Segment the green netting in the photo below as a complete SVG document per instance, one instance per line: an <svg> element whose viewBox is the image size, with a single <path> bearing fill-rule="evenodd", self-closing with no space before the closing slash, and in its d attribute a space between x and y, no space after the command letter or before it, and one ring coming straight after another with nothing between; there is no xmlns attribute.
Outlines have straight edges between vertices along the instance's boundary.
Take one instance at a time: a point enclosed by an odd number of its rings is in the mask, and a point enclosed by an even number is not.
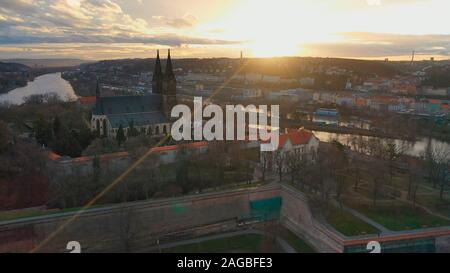
<svg viewBox="0 0 450 273"><path fill-rule="evenodd" d="M250 213L241 216L241 220L254 220L263 221L274 220L279 219L281 211L282 201L282 197L276 197L274 198L266 199L250 201Z"/></svg>

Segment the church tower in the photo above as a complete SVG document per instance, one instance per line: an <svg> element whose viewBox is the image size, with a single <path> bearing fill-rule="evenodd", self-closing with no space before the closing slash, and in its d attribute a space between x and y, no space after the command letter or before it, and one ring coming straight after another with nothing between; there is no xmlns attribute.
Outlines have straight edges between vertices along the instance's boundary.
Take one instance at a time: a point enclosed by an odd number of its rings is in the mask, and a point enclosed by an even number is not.
<svg viewBox="0 0 450 273"><path fill-rule="evenodd" d="M96 100L95 106L96 108L97 114L102 114L104 113L103 108L103 104L101 98L101 90L99 80L97 76L96 81L96 88L95 92Z"/></svg>
<svg viewBox="0 0 450 273"><path fill-rule="evenodd" d="M163 88L163 76L162 72L161 63L160 59L159 50L157 50L157 57L153 74L152 85L152 93L155 94L162 94Z"/></svg>
<svg viewBox="0 0 450 273"><path fill-rule="evenodd" d="M163 110L166 117L166 118L171 119L171 114L172 108L176 106L177 105L176 90L177 83L173 68L170 52L169 48L167 62L166 66L166 70L164 75L163 88L162 95L163 93Z"/></svg>
<svg viewBox="0 0 450 273"><path fill-rule="evenodd" d="M100 79L96 78L96 89L95 94L97 99L101 96L101 92L99 84L99 80Z"/></svg>

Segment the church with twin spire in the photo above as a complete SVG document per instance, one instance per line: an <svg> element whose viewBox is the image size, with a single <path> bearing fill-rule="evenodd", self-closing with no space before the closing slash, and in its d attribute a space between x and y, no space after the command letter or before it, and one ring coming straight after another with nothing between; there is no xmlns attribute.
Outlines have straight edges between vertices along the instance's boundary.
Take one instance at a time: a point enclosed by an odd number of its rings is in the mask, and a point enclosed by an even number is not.
<svg viewBox="0 0 450 273"><path fill-rule="evenodd" d="M92 110L91 130L96 131L98 135L102 137L115 138L120 127L124 130L126 136L136 133L143 134L154 137L161 137L170 133L172 121L170 116L172 108L177 105L177 99L176 95L177 83L169 50L164 74L162 66L158 49L152 81L152 93L141 96L102 96L100 86L97 82L96 95L96 102Z"/></svg>

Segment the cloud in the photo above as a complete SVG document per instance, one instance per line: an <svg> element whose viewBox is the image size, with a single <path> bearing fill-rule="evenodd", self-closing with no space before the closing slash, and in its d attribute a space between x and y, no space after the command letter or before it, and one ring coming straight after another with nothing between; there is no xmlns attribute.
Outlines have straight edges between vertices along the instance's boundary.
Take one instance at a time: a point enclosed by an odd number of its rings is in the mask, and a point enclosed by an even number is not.
<svg viewBox="0 0 450 273"><path fill-rule="evenodd" d="M430 54L449 55L450 51L450 35L406 35L394 34L372 33L347 33L343 34L345 38L357 44L376 45L376 48L382 49L384 51L391 52L397 54L409 54L413 49L419 54L423 53Z"/></svg>
<svg viewBox="0 0 450 273"><path fill-rule="evenodd" d="M341 33L344 42L334 43L320 43L301 45L310 55L329 56L352 57L378 57L393 56L410 55L413 50L419 55L429 55L450 56L450 35L403 35L395 34L373 33L354 32L352 33Z"/></svg>
<svg viewBox="0 0 450 273"><path fill-rule="evenodd" d="M121 7L114 0L50 0L46 1L34 0L3 0L0 9L0 44L67 43L158 43L163 45L174 46L185 44L225 44L234 43L233 41L217 40L198 37L180 36L175 29L193 27L199 20L193 14L187 14L181 18L174 18L158 17L168 27L150 26L148 22L141 18L136 18L124 12Z"/></svg>
<svg viewBox="0 0 450 273"><path fill-rule="evenodd" d="M198 18L194 15L187 13L189 14L187 14L180 18L169 18L165 16L153 16L152 18L157 21L161 22L166 25L171 27L178 28L190 28L194 26L195 26L198 21Z"/></svg>
<svg viewBox="0 0 450 273"><path fill-rule="evenodd" d="M80 54L84 50L94 52L94 45L98 52L102 50L111 56L124 56L126 46L138 50L147 46L160 47L178 47L184 51L193 50L207 54L208 50L217 53L220 47L234 53L233 49L246 47L247 42L233 38L245 39L254 32L261 33L262 38L268 33L274 37L283 28L270 24L274 29L268 29L257 24L252 24L247 21L240 23L233 19L234 25L208 24L204 18L209 17L199 9L194 9L183 0L171 1L154 0L150 1L133 0L134 6L129 0L0 0L0 42L1 52L29 52L29 54L52 53L51 49L55 48L55 54L64 54L69 53ZM450 35L402 35L378 33L351 32L340 34L342 42L325 42L300 45L308 55L319 56L367 57L409 55L414 49L418 54L450 56ZM338 13L345 9L353 7L364 10L367 6L366 0L331 0L326 4L339 6ZM425 2L428 0L381 0L383 6L395 6L400 4ZM311 27L319 27L318 35L322 25L326 26L325 31L337 31L341 29L326 25L325 22ZM428 20L433 26L432 30L446 24L438 24L433 21ZM309 25L304 25L308 32L314 32ZM132 15L140 14L149 18L144 19ZM211 14L211 9L202 5L203 9ZM376 29L367 28L371 31L383 31L384 28ZM296 36L296 30L287 35ZM214 1L200 0L208 4ZM272 9L268 9L268 15L273 13ZM396 24L387 24L394 29ZM40 47L39 44L45 44L45 49ZM415 33L428 33L419 30ZM300 39L291 42L295 45ZM14 46L21 50L13 51ZM150 4L153 9L147 11ZM375 11L378 7L369 7ZM152 14L163 14L159 16L152 16ZM201 16L201 21L194 13ZM435 16L435 18L447 18L440 16ZM409 27L416 30L417 26ZM246 18L244 15L236 18ZM191 13L185 13L189 9ZM380 19L376 23L384 21ZM240 36L243 32L246 36ZM360 23L364 25L363 19Z"/></svg>
<svg viewBox="0 0 450 273"><path fill-rule="evenodd" d="M199 37L178 35L169 33L146 37L142 36L137 37L129 36L99 36L101 35L94 36L74 35L66 37L44 36L35 37L27 36L20 36L12 37L0 35L0 44L6 45L21 44L29 44L48 43L52 44L77 43L85 43L96 44L101 43L105 44L114 43L139 43L172 46L179 46L187 44L190 45L230 45L243 43L240 41L235 41L203 38Z"/></svg>

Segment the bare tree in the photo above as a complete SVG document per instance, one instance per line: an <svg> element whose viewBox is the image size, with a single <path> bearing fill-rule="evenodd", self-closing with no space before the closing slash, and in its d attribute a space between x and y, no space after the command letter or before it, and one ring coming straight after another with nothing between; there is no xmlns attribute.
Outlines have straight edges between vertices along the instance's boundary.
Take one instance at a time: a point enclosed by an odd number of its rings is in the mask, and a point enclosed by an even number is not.
<svg viewBox="0 0 450 273"><path fill-rule="evenodd" d="M119 238L121 245L121 251L127 253L131 252L132 248L132 243L135 239L139 230L139 219L136 215L135 209L131 207L121 207L120 211L117 217L118 221L118 226Z"/></svg>
<svg viewBox="0 0 450 273"><path fill-rule="evenodd" d="M450 152L445 146L441 145L437 145L433 146L430 139L427 146L424 157L425 163L425 168L428 178L428 180L436 189L439 184L440 192L440 198L443 199L446 187L450 184L450 176L449 172L450 168Z"/></svg>
<svg viewBox="0 0 450 273"><path fill-rule="evenodd" d="M230 160L230 162L231 168L236 169L238 169L239 168L241 163L244 159L242 156L242 150L239 142L229 142L231 143L227 143L226 147Z"/></svg>
<svg viewBox="0 0 450 273"><path fill-rule="evenodd" d="M373 196L372 194L373 205L375 206L378 199L384 187L384 183L385 177L386 167L384 162L380 160L374 160L371 164L371 168L369 169L369 173L372 178L373 182Z"/></svg>
<svg viewBox="0 0 450 273"><path fill-rule="evenodd" d="M271 161L272 153L270 152L262 152L261 155L261 160L260 164L262 175L262 180L265 181L266 179L267 172L269 167L270 159Z"/></svg>
<svg viewBox="0 0 450 273"><path fill-rule="evenodd" d="M346 147L337 141L333 141L329 151L330 171L330 175L333 179L335 183L336 195L337 199L340 200L341 195L345 192L346 188L346 177L348 173L349 163L348 165L349 160L347 154Z"/></svg>
<svg viewBox="0 0 450 273"><path fill-rule="evenodd" d="M416 204L416 197L418 186L423 176L423 172L422 165L416 158L407 158L406 163L407 161L408 171L408 197L407 195L408 200L412 201L414 207Z"/></svg>
<svg viewBox="0 0 450 273"><path fill-rule="evenodd" d="M221 141L215 141L209 143L208 147L208 151L205 156L207 161L210 162L211 170L214 175L213 179L215 184L223 184L225 181L225 170L227 163L227 159L228 159L226 151L226 144Z"/></svg>
<svg viewBox="0 0 450 273"><path fill-rule="evenodd" d="M287 169L290 176L291 183L298 182L302 185L302 179L301 175L306 168L307 164L306 157L306 155L302 153L299 149L295 149L295 150L287 152L285 160Z"/></svg>
<svg viewBox="0 0 450 273"><path fill-rule="evenodd" d="M253 177L253 172L254 168L252 168L252 163L248 160L246 160L244 164L245 164L245 177L247 184L251 184Z"/></svg>
<svg viewBox="0 0 450 273"><path fill-rule="evenodd" d="M388 164L389 172L390 184L392 185L393 182L394 168L395 163L401 158L404 153L403 149L395 143L393 141L389 141L385 144L384 149L384 157Z"/></svg>
<svg viewBox="0 0 450 273"><path fill-rule="evenodd" d="M337 191L343 190L344 190L344 187L338 188L338 183L343 182L343 180L337 181L337 178L340 179L339 174L339 169L338 164L339 160L336 156L336 147L332 144L321 144L318 151L316 159L313 165L308 167L309 179L314 182L310 184L310 188L314 189L315 191L319 191L322 201L327 202L329 201L330 194ZM341 191L340 195L344 192ZM339 186L343 186L343 184L339 185Z"/></svg>
<svg viewBox="0 0 450 273"><path fill-rule="evenodd" d="M361 160L355 159L357 160L353 160L353 162L349 165L354 166L350 169L349 170L353 173L354 183L354 191L357 191L360 183L362 179L362 165L360 161Z"/></svg>
<svg viewBox="0 0 450 273"><path fill-rule="evenodd" d="M437 185L437 165L435 152L432 144L431 139L429 139L423 156L425 163L425 168L428 180L429 183L433 185L435 189Z"/></svg>
<svg viewBox="0 0 450 273"><path fill-rule="evenodd" d="M437 170L436 169L437 174L437 178L440 189L440 193L439 195L441 200L445 199L444 198L445 189L450 185L450 151L439 145L435 150L435 154Z"/></svg>
<svg viewBox="0 0 450 273"><path fill-rule="evenodd" d="M273 157L275 166L279 179L280 183L282 180L283 174L285 166L285 155L281 150L277 150L276 152L275 150Z"/></svg>
<svg viewBox="0 0 450 273"><path fill-rule="evenodd" d="M370 138L367 145L368 150L369 154L370 155L374 157L383 158L383 144L380 138Z"/></svg>

